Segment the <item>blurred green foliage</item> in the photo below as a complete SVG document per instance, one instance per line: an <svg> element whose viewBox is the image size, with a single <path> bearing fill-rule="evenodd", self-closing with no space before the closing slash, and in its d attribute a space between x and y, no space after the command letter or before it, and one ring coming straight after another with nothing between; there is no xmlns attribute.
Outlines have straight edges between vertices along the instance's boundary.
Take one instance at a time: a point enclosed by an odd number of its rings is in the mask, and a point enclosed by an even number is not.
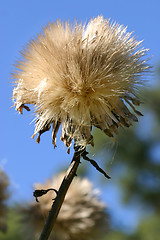
<svg viewBox="0 0 160 240"><path fill-rule="evenodd" d="M10 207L8 211L7 221L6 225L7 223L7 229L6 233L4 233L0 232L0 240L22 240L24 239L23 232L20 219L21 219L20 215L19 215L14 207ZM30 240L32 240L31 238Z"/></svg>
<svg viewBox="0 0 160 240"><path fill-rule="evenodd" d="M160 239L160 86L158 83L155 88L151 88L144 92L143 95L144 103L140 111L145 115L140 120L139 124L134 124L134 126L126 130L120 130L119 134L116 138L114 146L111 145L111 140L98 130L95 130L94 134L96 141L96 151L104 160L106 173L109 169L114 184L118 185L122 192L123 198L123 203L127 206L131 205L138 209L140 206L145 212L142 211L142 215L139 225L134 233L128 235L122 231L114 231L110 232L106 239L113 240L156 240ZM114 155L114 160L111 165L111 159Z"/></svg>

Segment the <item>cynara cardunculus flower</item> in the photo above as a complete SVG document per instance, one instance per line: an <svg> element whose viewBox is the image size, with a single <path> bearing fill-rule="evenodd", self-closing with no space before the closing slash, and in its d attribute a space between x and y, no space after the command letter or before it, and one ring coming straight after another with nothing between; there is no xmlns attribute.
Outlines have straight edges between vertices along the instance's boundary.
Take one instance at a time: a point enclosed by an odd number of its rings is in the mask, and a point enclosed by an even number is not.
<svg viewBox="0 0 160 240"><path fill-rule="evenodd" d="M99 239L103 236L105 236L108 230L108 216L106 212L106 206L99 198L99 190L93 188L92 183L88 179L76 177L73 181L69 189L57 219L53 232L51 233L50 240L95 240ZM51 191L39 199L39 204L32 202L26 205L25 207L21 206L20 209L22 216L24 226L23 229L27 231L26 236L26 240L34 236L38 236L40 233L45 220L47 217L50 210L52 204L52 200L55 196L54 192ZM53 187L58 189L60 185L63 178L64 174L61 173L52 179L48 179L45 184L35 184L35 188L42 189L47 189Z"/></svg>
<svg viewBox="0 0 160 240"><path fill-rule="evenodd" d="M34 135L39 134L36 142L40 142L40 135L52 127L52 137L54 146L56 146L56 135L61 124L62 126L62 132L61 139L69 149L73 139L76 145L85 147L88 143L93 145L93 137L91 133L93 126L99 128L110 137L117 133L118 127L129 127L133 122L138 120L136 115L141 115L141 113L135 109L134 105L139 105L140 101L138 95L139 86L142 85L142 76L148 67L144 56L147 50L140 47L142 41L137 41L132 35L132 33L128 33L126 27L115 23L111 23L106 19L99 15L97 18L93 19L85 26L76 24L72 26L67 22L64 24L60 21L48 24L38 36L27 45L22 53L23 57L16 66L16 70L13 74L16 84L13 95L14 103L17 109L22 113L23 108L29 110L28 104L34 105L37 120Z"/></svg>

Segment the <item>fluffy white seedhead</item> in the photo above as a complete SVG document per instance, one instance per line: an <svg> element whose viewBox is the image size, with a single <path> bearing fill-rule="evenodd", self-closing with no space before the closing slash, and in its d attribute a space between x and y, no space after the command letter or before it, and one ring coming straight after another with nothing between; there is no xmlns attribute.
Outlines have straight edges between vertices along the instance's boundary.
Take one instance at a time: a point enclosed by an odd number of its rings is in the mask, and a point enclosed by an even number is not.
<svg viewBox="0 0 160 240"><path fill-rule="evenodd" d="M85 178L83 179L76 177L73 181L69 189L59 214L55 225L52 233L51 234L50 240L95 240L99 239L107 233L108 229L108 216L106 212L106 207L104 203L99 200L99 191L93 188L92 183ZM46 219L51 208L52 203L52 199L55 198L55 194L52 190L45 195L38 199L40 204L37 204L36 202L26 205L26 208L22 207L19 208L23 217L23 221L25 229L30 229L30 234L38 237L40 233L44 224L44 220ZM60 174L55 177L44 184L35 184L35 189L47 189L52 187L58 189L62 181L64 174ZM27 237L31 237L29 233Z"/></svg>
<svg viewBox="0 0 160 240"><path fill-rule="evenodd" d="M40 135L44 132L50 129L52 124L53 131L52 136L54 147L56 143L56 134L61 124L62 126L62 132L61 139L69 149L73 139L77 145L85 146L89 143L93 145L93 138L91 134L92 126L99 128L110 137L117 133L117 127L128 127L132 125L132 121L138 121L136 115L142 115L136 110L133 105L139 105L140 101L137 95L138 89L142 83L141 77L148 68L144 56L147 50L140 47L141 42L135 40L131 33L127 33L124 27L115 23L110 24L108 20L100 16L89 22L87 26L78 25L70 26L67 22L64 24L59 21L56 23L51 23L43 29L43 33L39 35L27 45L22 54L23 58L17 65L17 70L13 74L16 84L13 93L13 97L16 108L22 113L23 108L29 109L26 104L34 104L37 118L34 135L39 134L37 141L40 142ZM127 105L132 108L134 114L130 112Z"/></svg>

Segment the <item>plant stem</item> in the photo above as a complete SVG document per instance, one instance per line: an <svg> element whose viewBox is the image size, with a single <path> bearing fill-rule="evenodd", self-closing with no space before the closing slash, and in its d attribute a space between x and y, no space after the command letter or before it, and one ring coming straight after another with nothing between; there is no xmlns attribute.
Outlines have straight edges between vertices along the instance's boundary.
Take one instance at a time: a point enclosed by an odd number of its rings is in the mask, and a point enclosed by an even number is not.
<svg viewBox="0 0 160 240"><path fill-rule="evenodd" d="M47 220L45 224L44 228L39 239L40 240L48 240L50 234L53 228L57 218L59 212L62 205L67 192L70 185L74 177L75 175L76 177L76 172L80 162L81 155L81 151L77 151L75 148L75 152L71 163L68 169L64 178L58 191L57 196L53 204Z"/></svg>

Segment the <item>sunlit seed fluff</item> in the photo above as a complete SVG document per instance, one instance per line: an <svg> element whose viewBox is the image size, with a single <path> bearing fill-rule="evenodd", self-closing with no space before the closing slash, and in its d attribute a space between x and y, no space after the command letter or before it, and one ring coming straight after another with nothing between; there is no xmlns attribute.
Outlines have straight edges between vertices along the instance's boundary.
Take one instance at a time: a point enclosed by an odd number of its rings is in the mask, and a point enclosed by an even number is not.
<svg viewBox="0 0 160 240"><path fill-rule="evenodd" d="M55 225L52 233L51 234L50 240L95 240L99 239L103 236L108 232L108 215L106 212L106 207L104 203L99 200L99 192L97 189L93 189L92 183L85 178L83 179L76 177L73 181L69 189L59 214ZM43 227L45 219L46 219L50 210L52 203L52 199L55 198L55 194L52 190L45 195L38 198L39 204L36 202L32 202L24 207L19 207L20 211L22 215L22 222L24 231L30 229L30 236L28 232L28 238L39 236ZM58 189L60 185L63 178L64 174L61 173L52 179L47 181L45 184L35 184L35 189L47 189L52 187Z"/></svg>
<svg viewBox="0 0 160 240"><path fill-rule="evenodd" d="M6 222L7 210L7 201L9 197L8 188L9 182L8 178L4 172L0 169L0 231L5 232L6 232L7 228Z"/></svg>
<svg viewBox="0 0 160 240"><path fill-rule="evenodd" d="M78 25L70 26L67 22L64 24L59 21L56 23L49 23L38 36L28 44L22 53L23 59L16 65L17 69L13 74L16 84L13 93L13 97L16 108L22 113L23 108L30 109L26 104L34 104L37 120L34 135L39 134L36 142L40 142L40 135L52 127L53 129L52 137L54 146L56 145L56 135L61 124L62 126L62 132L61 139L69 149L73 139L77 145L85 146L89 143L93 145L93 138L91 134L92 126L99 128L110 137L117 133L117 127L129 127L133 121L138 121L137 116L142 114L135 109L134 105L139 105L138 90L143 83L142 78L143 74L148 68L144 57L147 50L140 47L142 41L137 41L131 34L127 32L125 27L115 23L111 23L100 15L96 18L91 20L86 26Z"/></svg>

